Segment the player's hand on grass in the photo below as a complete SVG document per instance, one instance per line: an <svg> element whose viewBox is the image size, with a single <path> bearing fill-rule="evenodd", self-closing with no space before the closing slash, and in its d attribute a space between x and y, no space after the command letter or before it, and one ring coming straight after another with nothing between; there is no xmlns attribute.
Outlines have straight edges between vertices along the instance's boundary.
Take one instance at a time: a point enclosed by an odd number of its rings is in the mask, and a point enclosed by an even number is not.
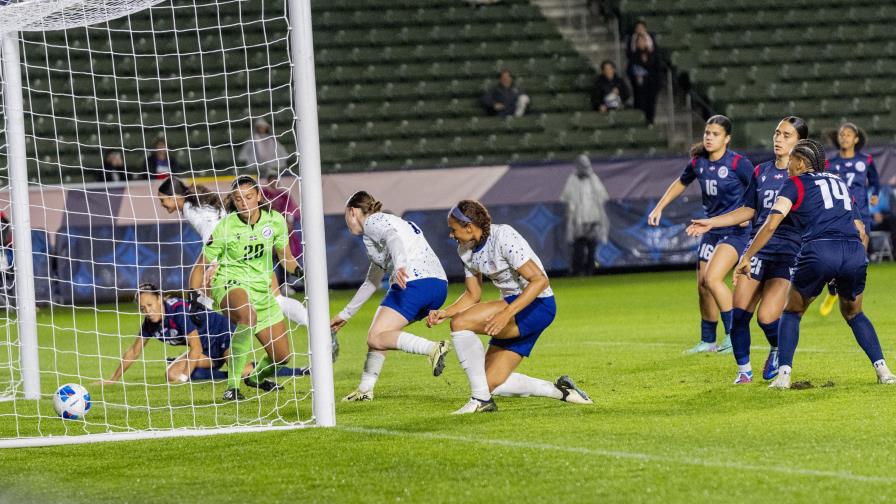
<svg viewBox="0 0 896 504"><path fill-rule="evenodd" d="M400 267L395 271L394 278L395 282L401 289L405 289L407 286L408 275L404 267Z"/></svg>
<svg viewBox="0 0 896 504"><path fill-rule="evenodd" d="M112 385L118 383L117 381L111 380L99 379L101 380L97 380L92 383L94 385Z"/></svg>
<svg viewBox="0 0 896 504"><path fill-rule="evenodd" d="M338 315L332 319L330 323L330 327L331 333L335 333L339 331L348 321L341 319Z"/></svg>
<svg viewBox="0 0 896 504"><path fill-rule="evenodd" d="M506 327L510 320L511 316L506 310L502 310L490 316L486 320L485 333L490 336L496 336Z"/></svg>
<svg viewBox="0 0 896 504"><path fill-rule="evenodd" d="M446 310L441 309L439 310L431 310L428 315L426 323L428 327L432 327L440 324L449 318Z"/></svg>
<svg viewBox="0 0 896 504"><path fill-rule="evenodd" d="M659 226L662 216L662 211L656 208L652 210L648 216L648 225L653 226Z"/></svg>
<svg viewBox="0 0 896 504"><path fill-rule="evenodd" d="M714 227L710 223L710 219L693 219L690 225L686 228L686 232L688 236L692 237L696 237L706 233Z"/></svg>

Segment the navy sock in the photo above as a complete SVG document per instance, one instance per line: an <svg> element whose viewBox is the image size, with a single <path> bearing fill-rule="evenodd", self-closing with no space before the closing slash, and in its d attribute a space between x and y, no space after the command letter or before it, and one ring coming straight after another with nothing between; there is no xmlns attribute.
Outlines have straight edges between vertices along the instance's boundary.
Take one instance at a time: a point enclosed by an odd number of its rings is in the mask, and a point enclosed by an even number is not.
<svg viewBox="0 0 896 504"><path fill-rule="evenodd" d="M750 349L751 339L749 323L752 317L753 313L738 308L734 308L732 316L732 328L730 333L734 356L738 365L744 365L750 362Z"/></svg>
<svg viewBox="0 0 896 504"><path fill-rule="evenodd" d="M780 319L778 329L779 351L779 366L792 366L795 351L798 344L799 336L799 327L801 319L801 314L789 311L784 311Z"/></svg>
<svg viewBox="0 0 896 504"><path fill-rule="evenodd" d="M720 317L723 323L724 330L726 335L730 335L732 327L733 321L733 310L724 311L720 312Z"/></svg>
<svg viewBox="0 0 896 504"><path fill-rule="evenodd" d="M223 380L227 378L227 372L217 369L201 368L197 368L193 370L191 377L191 381L212 380Z"/></svg>
<svg viewBox="0 0 896 504"><path fill-rule="evenodd" d="M713 321L701 320L701 341L708 343L715 343L716 339L716 334L717 322Z"/></svg>
<svg viewBox="0 0 896 504"><path fill-rule="evenodd" d="M767 340L769 344L772 348L778 348L778 334L780 318L770 323L766 323L758 322L758 324L765 334Z"/></svg>
<svg viewBox="0 0 896 504"><path fill-rule="evenodd" d="M883 355L878 337L874 328L870 320L862 312L847 322L851 328L857 341L871 361L873 363L883 359Z"/></svg>

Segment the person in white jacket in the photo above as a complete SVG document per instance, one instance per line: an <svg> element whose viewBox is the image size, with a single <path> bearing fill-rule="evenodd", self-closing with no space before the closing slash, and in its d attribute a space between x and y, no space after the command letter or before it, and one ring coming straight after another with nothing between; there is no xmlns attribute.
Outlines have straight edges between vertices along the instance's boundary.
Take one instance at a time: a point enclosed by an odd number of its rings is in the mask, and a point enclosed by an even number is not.
<svg viewBox="0 0 896 504"><path fill-rule="evenodd" d="M567 240L572 249L571 265L570 271L572 275L590 275L595 273L595 257L598 244L608 242L609 220L606 210L606 204L609 198L606 188L594 172L589 158L583 154L577 157L575 170L568 178L560 199L567 205Z"/></svg>

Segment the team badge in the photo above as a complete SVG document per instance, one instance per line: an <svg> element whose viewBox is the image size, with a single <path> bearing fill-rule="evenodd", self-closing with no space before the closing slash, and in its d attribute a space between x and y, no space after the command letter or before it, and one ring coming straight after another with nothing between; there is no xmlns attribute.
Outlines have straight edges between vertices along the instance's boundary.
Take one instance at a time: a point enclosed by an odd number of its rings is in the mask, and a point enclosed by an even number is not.
<svg viewBox="0 0 896 504"><path fill-rule="evenodd" d="M724 167L719 168L718 175L721 178L725 178L728 176L729 172L728 168L723 166Z"/></svg>
<svg viewBox="0 0 896 504"><path fill-rule="evenodd" d="M273 234L273 230L271 226L266 225L262 230L262 236L266 239L270 239Z"/></svg>
<svg viewBox="0 0 896 504"><path fill-rule="evenodd" d="M866 167L865 163L860 161L855 164L855 167L856 171L861 172L865 171Z"/></svg>

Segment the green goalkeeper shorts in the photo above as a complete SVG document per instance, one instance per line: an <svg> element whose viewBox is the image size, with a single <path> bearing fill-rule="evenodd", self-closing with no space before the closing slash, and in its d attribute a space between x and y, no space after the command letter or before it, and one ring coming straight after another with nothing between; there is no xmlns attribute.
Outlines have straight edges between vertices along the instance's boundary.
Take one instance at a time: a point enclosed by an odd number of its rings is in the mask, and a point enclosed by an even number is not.
<svg viewBox="0 0 896 504"><path fill-rule="evenodd" d="M256 322L255 331L257 332L268 328L284 320L284 316L280 307L269 285L264 289L255 288L241 284L239 280L234 279L222 280L213 283L211 293L213 299L219 308L221 303L229 291L236 289L241 289L247 292L250 304L255 311L256 315Z"/></svg>

